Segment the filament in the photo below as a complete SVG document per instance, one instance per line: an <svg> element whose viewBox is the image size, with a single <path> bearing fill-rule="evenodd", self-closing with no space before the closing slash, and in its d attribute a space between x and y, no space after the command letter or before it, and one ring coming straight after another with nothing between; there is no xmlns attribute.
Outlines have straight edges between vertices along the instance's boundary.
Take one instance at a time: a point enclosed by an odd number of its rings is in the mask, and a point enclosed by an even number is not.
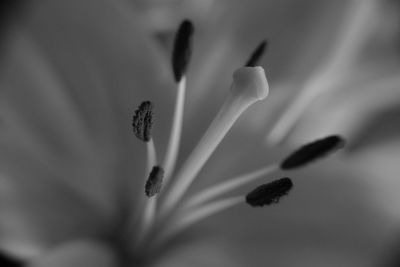
<svg viewBox="0 0 400 267"><path fill-rule="evenodd" d="M153 139L150 139L147 143L146 141L147 155L147 173L150 173L151 169L152 171L153 166L157 165L157 155Z"/></svg>
<svg viewBox="0 0 400 267"><path fill-rule="evenodd" d="M178 154L181 136L183 116L184 106L184 102L186 87L186 78L184 75L178 83L177 90L177 96L175 106L174 116L168 146L163 166L165 171L164 182L164 186L166 186L174 170Z"/></svg>
<svg viewBox="0 0 400 267"><path fill-rule="evenodd" d="M140 230L138 236L136 240L135 245L136 246L142 241L153 224L155 216L157 203L157 195L151 198L145 199L144 203L144 207L142 211L142 215L140 225ZM153 139L150 139L147 143L147 174L151 172L153 166L157 165L157 160L156 151Z"/></svg>
<svg viewBox="0 0 400 267"><path fill-rule="evenodd" d="M272 173L278 169L278 165L272 165L254 171L249 173L245 174L229 179L202 191L190 198L185 206L185 208L191 209L195 206L197 206L209 201L223 194L231 191L245 185Z"/></svg>

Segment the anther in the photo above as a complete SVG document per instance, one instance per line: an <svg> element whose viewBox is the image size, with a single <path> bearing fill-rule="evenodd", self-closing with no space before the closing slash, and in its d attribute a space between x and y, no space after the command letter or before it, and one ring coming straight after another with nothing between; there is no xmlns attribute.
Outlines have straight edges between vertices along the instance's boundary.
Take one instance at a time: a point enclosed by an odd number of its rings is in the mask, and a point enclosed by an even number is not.
<svg viewBox="0 0 400 267"><path fill-rule="evenodd" d="M149 142L151 139L151 133L153 122L153 104L149 101L145 101L140 104L133 117L132 125L133 127L133 131L136 137L145 142Z"/></svg>
<svg viewBox="0 0 400 267"><path fill-rule="evenodd" d="M260 207L266 205L270 205L274 203L278 203L280 198L288 194L293 186L293 184L290 178L285 177L275 181L260 186L256 188L252 191L246 195L246 202L251 206L256 207Z"/></svg>
<svg viewBox="0 0 400 267"><path fill-rule="evenodd" d="M260 179L270 174L279 169L279 167L275 165L271 165L251 172L246 174L240 175L224 181L218 184L211 186L196 194L187 201L185 208L190 208L197 205L197 206L207 202L210 200L228 192L232 191L244 185L252 182L255 180Z"/></svg>
<svg viewBox="0 0 400 267"><path fill-rule="evenodd" d="M267 41L268 40L263 40L257 47L251 55L250 57L245 65L247 67L252 67L257 66L263 55L264 54L268 44Z"/></svg>
<svg viewBox="0 0 400 267"><path fill-rule="evenodd" d="M161 191L163 178L164 174L164 169L159 166L154 166L151 172L150 173L145 185L145 192L146 196L151 197L155 196L157 194Z"/></svg>
<svg viewBox="0 0 400 267"><path fill-rule="evenodd" d="M286 170L302 167L307 164L315 160L323 157L338 150L339 149L344 147L345 143L344 139L342 137L335 135L329 136L325 138L314 141L303 146L293 153L286 158L280 165L281 169Z"/></svg>
<svg viewBox="0 0 400 267"><path fill-rule="evenodd" d="M192 23L188 20L184 20L181 24L177 32L175 39L172 58L172 64L175 81L179 82L186 71L190 58L192 50L192 36L194 31L194 27Z"/></svg>

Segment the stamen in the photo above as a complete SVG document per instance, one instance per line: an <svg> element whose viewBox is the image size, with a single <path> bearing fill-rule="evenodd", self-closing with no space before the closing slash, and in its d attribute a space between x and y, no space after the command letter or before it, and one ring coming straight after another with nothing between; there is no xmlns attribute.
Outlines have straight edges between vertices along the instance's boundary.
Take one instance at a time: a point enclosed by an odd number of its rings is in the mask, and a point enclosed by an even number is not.
<svg viewBox="0 0 400 267"><path fill-rule="evenodd" d="M245 66L249 67L253 67L257 66L261 58L265 52L267 45L268 45L267 40L263 40L257 47L252 54L245 65Z"/></svg>
<svg viewBox="0 0 400 267"><path fill-rule="evenodd" d="M258 101L266 98L268 94L268 83L264 71L262 67L243 67L234 72L233 79L233 83L231 87L231 92L224 104L204 135L190 155L178 173L175 183L166 197L162 210L164 214L170 212L182 197L195 178L198 173L204 165L223 138L241 114L251 105Z"/></svg>
<svg viewBox="0 0 400 267"><path fill-rule="evenodd" d="M147 154L147 166L146 173L150 173L153 167L153 166L157 165L157 155L153 139L151 134L151 130L153 125L153 104L149 101L143 101L135 112L133 119L132 125L133 127L133 131L137 138L145 142L146 142ZM128 225L133 225L136 220L141 219L137 216L133 216L128 219Z"/></svg>
<svg viewBox="0 0 400 267"><path fill-rule="evenodd" d="M260 186L255 189L246 195L246 202L251 206L256 207L260 207L265 205L269 205L274 203L278 203L280 198L285 195L287 195L293 186L292 181L286 177Z"/></svg>
<svg viewBox="0 0 400 267"><path fill-rule="evenodd" d="M284 170L288 170L296 168L301 167L315 160L325 156L338 150L339 149L344 147L345 143L344 139L337 135L333 135L310 143L303 146L296 151L290 155L282 162L280 167Z"/></svg>
<svg viewBox="0 0 400 267"><path fill-rule="evenodd" d="M184 20L181 24L176 35L175 40L173 52L172 63L173 71L176 82L179 82L186 71L190 58L192 50L192 36L194 31L194 27L190 20Z"/></svg>
<svg viewBox="0 0 400 267"><path fill-rule="evenodd" d="M163 166L164 166L166 172L165 177L165 186L167 183L174 170L178 154L182 127L185 94L186 88L186 76L185 74L189 63L192 50L192 38L194 30L194 25L188 20L184 20L181 24L176 34L172 58L172 66L175 80L178 82L177 95L175 106L174 116L168 145Z"/></svg>
<svg viewBox="0 0 400 267"><path fill-rule="evenodd" d="M207 202L223 194L238 188L244 185L252 182L276 171L279 167L276 165L271 165L273 166L268 166L252 172L229 179L218 184L210 187L198 193L188 200L187 205L186 203L185 208L189 209Z"/></svg>
<svg viewBox="0 0 400 267"><path fill-rule="evenodd" d="M147 173L150 173L145 185L145 193L149 198L154 197L145 202L141 215L143 217L139 217L141 229L135 243L136 247L146 235L154 220L156 207L156 200L155 195L160 192L162 184L163 169L155 164L157 164L157 155L153 139L151 133L153 122L153 104L149 101L144 101L135 112L132 125L135 135L142 141L146 142L147 154ZM134 222L128 224L129 225L135 225L134 220L138 219L137 217L129 219ZM134 229L128 229L129 232Z"/></svg>
<svg viewBox="0 0 400 267"><path fill-rule="evenodd" d="M162 168L158 166L154 166L157 164L157 157L153 139L151 139L147 144L147 155L148 159L147 164L147 173L150 173L148 179L145 184L145 194L149 197L151 197L158 193L161 189L162 185L163 174L164 172ZM156 198L151 198L145 202L142 224L144 226L142 227L143 231L141 232L146 232L148 227L150 227L153 222L155 215L156 206L157 202L156 203Z"/></svg>
<svg viewBox="0 0 400 267"><path fill-rule="evenodd" d="M144 101L135 112L133 119L132 125L133 127L133 131L136 137L145 142L149 142L151 138L151 131L153 123L153 106L151 102L149 101Z"/></svg>
<svg viewBox="0 0 400 267"><path fill-rule="evenodd" d="M143 241L148 234L149 230L152 228L154 221L156 211L157 203L157 199L156 194L158 194L161 190L164 171L160 166L154 166L145 185L145 193L148 198L145 204L143 211L143 216L141 221L140 230L136 239L134 243L135 248Z"/></svg>
<svg viewBox="0 0 400 267"><path fill-rule="evenodd" d="M148 180L146 181L145 188L145 193L148 198L152 197L159 193L161 190L163 177L164 175L164 170L159 166L154 166L151 172L150 172Z"/></svg>

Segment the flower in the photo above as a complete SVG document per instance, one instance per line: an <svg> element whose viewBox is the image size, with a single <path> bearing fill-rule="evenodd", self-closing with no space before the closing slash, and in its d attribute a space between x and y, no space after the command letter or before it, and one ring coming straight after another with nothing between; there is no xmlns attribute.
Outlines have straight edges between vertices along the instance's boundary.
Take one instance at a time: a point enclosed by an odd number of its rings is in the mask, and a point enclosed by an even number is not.
<svg viewBox="0 0 400 267"><path fill-rule="evenodd" d="M12 255L30 259L30 265L38 266L117 266L121 250L110 246L121 225L121 214L136 214L144 205L136 200L144 196L143 177L147 177L145 146L133 138L129 124L133 105L150 98L155 108L154 138L161 153L167 150L168 138L165 129L169 129L175 85L171 77L170 69L154 42L148 40L146 24L125 1L45 1L39 4L31 2L26 20L10 33L2 71L2 110L3 136L1 204L1 248ZM364 189L359 181L348 176L357 176L358 171L338 158L304 171L305 178L294 185L299 188L294 202L287 199L267 213L242 207L207 220L208 231L196 230L205 237L183 239L162 256L153 255L156 265L169 266L205 265L242 266L269 263L274 266L322 266L337 265L365 266L383 250L385 237L393 228L388 220L364 203ZM226 24L221 30L215 28L205 44L200 42L199 51L206 51L205 47L214 45L229 49L210 49L210 53L195 56L189 73L195 73L193 90L189 92L184 132L187 139L183 141L178 166L200 135L227 91L211 92L207 88L225 88L211 85L225 84L224 77L231 77L232 70L243 64L238 54L216 64L214 58L209 65L200 63L212 59L222 51L230 55L237 51L247 54L250 49L240 49L227 37L242 35L225 30L230 27L242 33L247 24L238 29ZM198 179L197 187L214 185L218 176L232 175L275 161L288 151L259 147L263 134L246 133L250 127L237 127L215 153ZM260 3L250 4L249 11L255 11ZM300 49L297 44L290 43L294 50ZM224 41L235 45L224 46ZM348 216L356 211L358 216ZM217 37L214 44L211 36Z"/></svg>

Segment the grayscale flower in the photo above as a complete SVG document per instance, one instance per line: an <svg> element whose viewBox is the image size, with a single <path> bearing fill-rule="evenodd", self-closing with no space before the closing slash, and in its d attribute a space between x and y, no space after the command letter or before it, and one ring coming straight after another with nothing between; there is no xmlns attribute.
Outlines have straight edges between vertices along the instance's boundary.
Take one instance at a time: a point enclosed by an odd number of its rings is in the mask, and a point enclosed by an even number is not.
<svg viewBox="0 0 400 267"><path fill-rule="evenodd" d="M266 146L265 135L293 105L295 85L305 84L319 66L332 61L347 27L351 29L351 15L364 15L377 1L322 1L318 0L286 1L186 1L68 0L24 1L17 20L3 34L0 58L0 250L4 257L30 267L203 266L380 266L392 242L399 219L374 201L380 192L366 183L365 178L376 177L380 173L366 172L364 160L372 164L376 158L365 155L334 156L309 166L305 165L342 147L347 136L354 138L344 127L327 127L323 121L333 108L321 111L310 101L310 111L302 110L278 139L283 146ZM254 48L268 38L267 55L255 66L244 67ZM359 28L355 27L357 45L364 45L369 38L358 38ZM306 126L306 132L291 128L295 125ZM339 90L332 90L325 94L339 94ZM360 64L365 57L357 53ZM286 140L297 140L295 146ZM367 73L382 74L372 69ZM321 115L317 123L312 119ZM305 167L298 172L291 169Z"/></svg>

